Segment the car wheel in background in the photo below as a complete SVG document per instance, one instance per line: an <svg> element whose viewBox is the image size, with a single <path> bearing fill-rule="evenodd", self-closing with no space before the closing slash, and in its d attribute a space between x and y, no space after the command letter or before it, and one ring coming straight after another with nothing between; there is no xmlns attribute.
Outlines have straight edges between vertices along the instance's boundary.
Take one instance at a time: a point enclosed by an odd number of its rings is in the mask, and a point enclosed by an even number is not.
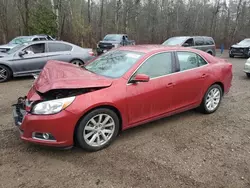
<svg viewBox="0 0 250 188"><path fill-rule="evenodd" d="M250 73L246 73L246 75L249 79L250 77Z"/></svg>
<svg viewBox="0 0 250 188"><path fill-rule="evenodd" d="M218 108L220 104L222 97L223 94L221 86L217 84L214 84L208 89L204 96L201 104L199 108L201 112L206 114L210 114L216 111Z"/></svg>
<svg viewBox="0 0 250 188"><path fill-rule="evenodd" d="M0 83L3 82L8 81L11 77L12 74L10 69L7 67L3 65L0 65Z"/></svg>
<svg viewBox="0 0 250 188"><path fill-rule="evenodd" d="M230 58L234 58L234 55L230 54L229 56Z"/></svg>
<svg viewBox="0 0 250 188"><path fill-rule="evenodd" d="M73 61L69 62L75 65L80 66L80 67L84 65L84 62L80 60L76 59L75 60L71 60Z"/></svg>
<svg viewBox="0 0 250 188"><path fill-rule="evenodd" d="M109 109L105 108L100 108L92 111L85 116L83 118L80 122L77 128L76 133L76 138L79 145L84 149L88 151L97 151L102 149L108 146L116 137L119 131L120 123L119 124L119 119L116 113L113 111Z"/></svg>

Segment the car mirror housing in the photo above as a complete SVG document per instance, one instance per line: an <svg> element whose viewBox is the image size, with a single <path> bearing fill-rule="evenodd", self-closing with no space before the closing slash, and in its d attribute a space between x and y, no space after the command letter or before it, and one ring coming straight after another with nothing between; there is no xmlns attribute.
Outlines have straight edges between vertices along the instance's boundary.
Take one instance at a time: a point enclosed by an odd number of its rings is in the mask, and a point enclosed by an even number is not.
<svg viewBox="0 0 250 188"><path fill-rule="evenodd" d="M22 57L23 56L28 53L25 51L20 51L18 54L18 56Z"/></svg>
<svg viewBox="0 0 250 188"><path fill-rule="evenodd" d="M138 74L136 75L135 76L130 82L132 83L143 82L149 82L150 78L148 75L142 74Z"/></svg>

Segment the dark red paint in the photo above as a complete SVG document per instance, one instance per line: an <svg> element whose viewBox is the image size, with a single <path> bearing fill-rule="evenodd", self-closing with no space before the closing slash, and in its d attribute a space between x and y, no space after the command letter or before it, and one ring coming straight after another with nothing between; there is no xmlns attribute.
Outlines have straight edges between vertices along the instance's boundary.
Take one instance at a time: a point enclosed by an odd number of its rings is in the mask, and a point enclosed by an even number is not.
<svg viewBox="0 0 250 188"><path fill-rule="evenodd" d="M123 47L119 50L128 50L146 53L131 69L120 78L114 79L99 76L70 64L61 62L48 62L44 69L27 95L28 99L32 101L43 99L36 93L36 90L43 93L53 89L72 88L86 88L105 87L102 89L96 90L77 96L73 103L69 107L57 114L53 115L34 115L27 113L21 126L21 128L24 132L21 138L24 140L36 143L53 146L69 146L73 145L73 137L75 128L79 120L87 113L94 108L102 106L111 106L117 109L122 120L122 130L157 119L197 107L199 106L205 93L210 86L215 83L220 83L223 87L224 92L227 93L231 87L232 75L232 65L226 61L212 56L204 52L192 49L177 47L171 48L158 45L148 45L144 46L139 46ZM145 82L132 84L128 84L128 80L139 65L147 58L153 54L160 52L171 51L179 51L177 50L195 52L204 58L210 64L199 68L182 72L178 72ZM48 142L32 139L32 132L48 132L53 134L57 141L55 142ZM136 78L146 81L147 75L140 75Z"/></svg>

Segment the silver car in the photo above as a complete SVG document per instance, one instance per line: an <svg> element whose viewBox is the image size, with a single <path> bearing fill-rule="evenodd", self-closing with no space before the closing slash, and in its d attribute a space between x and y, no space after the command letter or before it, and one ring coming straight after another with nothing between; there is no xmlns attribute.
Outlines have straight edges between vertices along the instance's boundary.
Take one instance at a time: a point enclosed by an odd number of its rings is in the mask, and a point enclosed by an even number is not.
<svg viewBox="0 0 250 188"><path fill-rule="evenodd" d="M25 43L17 46L5 53L0 53L0 82L4 82L14 77L26 76L36 74L40 72L43 68L47 61L52 60L57 60L72 63L81 66L88 61L94 58L94 54L91 48L82 48L73 44L61 41L38 41L36 42Z"/></svg>
<svg viewBox="0 0 250 188"><path fill-rule="evenodd" d="M8 44L0 45L0 52L6 52L15 47L21 44L28 42L36 41L49 40L56 40L54 39L49 35L42 34L40 35L24 36L20 36L15 38L11 40Z"/></svg>
<svg viewBox="0 0 250 188"><path fill-rule="evenodd" d="M250 78L250 57L245 64L243 72L244 71L245 72L248 78Z"/></svg>
<svg viewBox="0 0 250 188"><path fill-rule="evenodd" d="M214 41L212 37L204 36L178 36L176 37L172 37L166 40L163 44L163 45L168 46L175 46L177 45L185 47L189 47L204 51L214 56L216 55L216 46Z"/></svg>

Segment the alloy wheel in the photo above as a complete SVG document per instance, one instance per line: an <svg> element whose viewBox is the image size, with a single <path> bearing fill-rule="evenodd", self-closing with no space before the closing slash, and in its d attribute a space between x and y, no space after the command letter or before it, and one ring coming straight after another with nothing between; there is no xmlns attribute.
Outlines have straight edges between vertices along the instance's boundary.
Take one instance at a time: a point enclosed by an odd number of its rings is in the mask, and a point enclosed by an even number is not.
<svg viewBox="0 0 250 188"><path fill-rule="evenodd" d="M0 67L0 81L5 81L7 79L8 75L8 73L5 67Z"/></svg>
<svg viewBox="0 0 250 188"><path fill-rule="evenodd" d="M206 98L205 104L207 109L210 111L214 111L218 106L220 102L221 98L221 93L219 89L218 88L214 88L210 90Z"/></svg>
<svg viewBox="0 0 250 188"><path fill-rule="evenodd" d="M103 145L107 143L112 137L114 133L115 129L115 122L113 118L110 115L106 114L98 114L90 119L87 123L83 131L83 137L86 143L90 146L94 147L98 147Z"/></svg>

